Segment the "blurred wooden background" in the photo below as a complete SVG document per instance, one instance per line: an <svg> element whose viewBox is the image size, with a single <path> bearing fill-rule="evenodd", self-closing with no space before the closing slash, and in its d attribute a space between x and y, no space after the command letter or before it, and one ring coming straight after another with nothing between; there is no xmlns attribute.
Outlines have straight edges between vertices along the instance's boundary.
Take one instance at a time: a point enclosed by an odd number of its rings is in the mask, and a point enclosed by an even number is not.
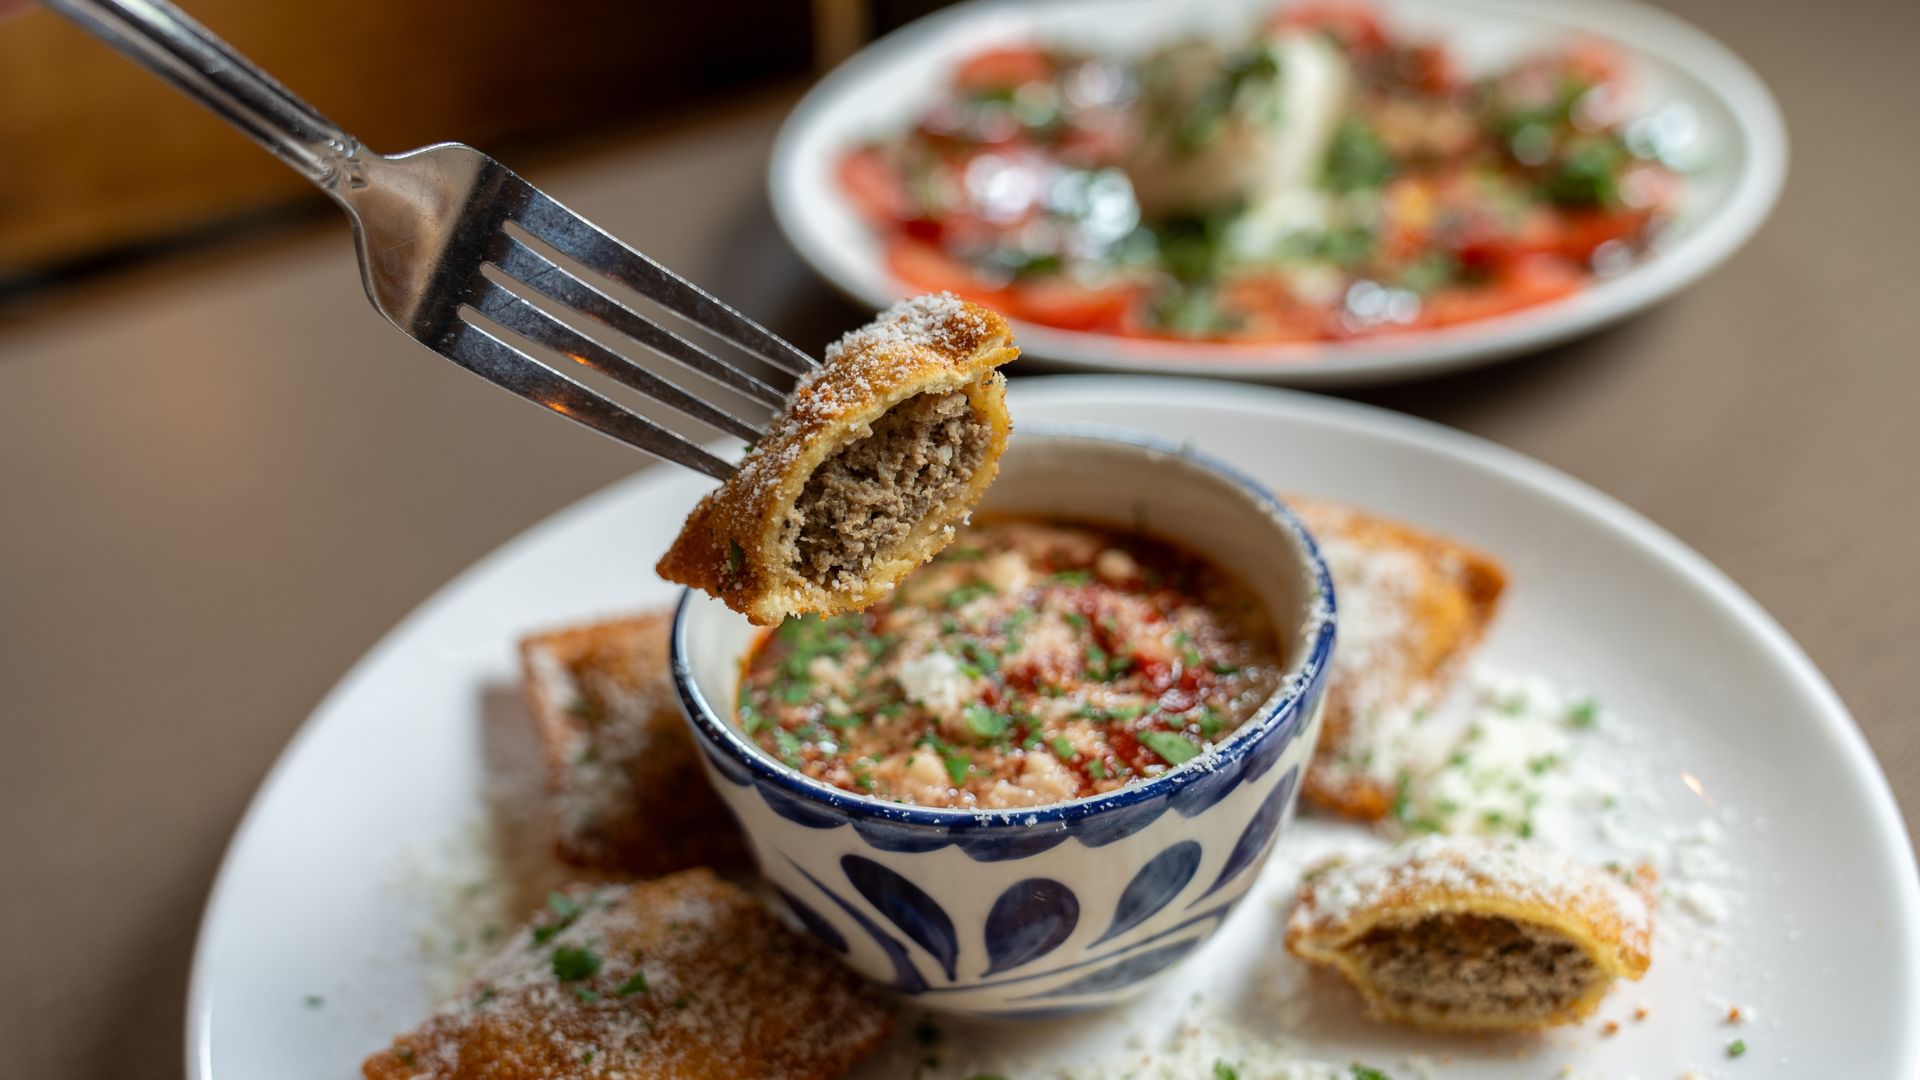
<svg viewBox="0 0 1920 1080"><path fill-rule="evenodd" d="M860 0L455 0L333 0L321 5L262 0L180 0L192 15L374 149L392 152L436 141L466 141L498 154L522 153L641 120L730 87L805 73L815 63L816 28L834 28L836 52L870 32L873 10ZM163 248L179 240L324 204L298 176L196 105L49 12L36 9L0 23L0 289L28 285L92 263Z"/></svg>

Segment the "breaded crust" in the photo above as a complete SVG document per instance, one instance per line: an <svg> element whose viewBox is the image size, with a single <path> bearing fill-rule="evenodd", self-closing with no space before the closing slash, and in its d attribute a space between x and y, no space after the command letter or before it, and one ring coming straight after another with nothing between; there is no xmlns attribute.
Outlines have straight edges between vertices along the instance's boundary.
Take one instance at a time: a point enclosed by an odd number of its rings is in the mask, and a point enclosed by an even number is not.
<svg viewBox="0 0 1920 1080"><path fill-rule="evenodd" d="M1353 862L1338 863L1310 872L1287 923L1285 946L1297 957L1341 971L1382 1018L1433 1030L1483 1031L1536 1029L1572 1022L1590 1014L1617 978L1640 979L1650 964L1656 876L1648 866L1615 874L1540 844L1432 835ZM1413 991L1414 1001L1379 983L1356 946L1378 932L1408 931L1425 921L1463 916L1508 922L1537 939L1571 947L1593 964L1590 981L1570 1000L1541 999L1503 1008L1488 1000L1514 996L1514 987L1486 980L1486 971L1461 958L1461 943L1440 931L1424 964L1432 974ZM1457 1004L1470 995L1484 999L1478 1009ZM1543 969L1537 977L1550 980L1557 973Z"/></svg>
<svg viewBox="0 0 1920 1080"><path fill-rule="evenodd" d="M1011 424L1005 408L1005 380L993 370L1018 356L1007 321L990 310L943 294L903 302L827 350L825 364L800 382L782 415L741 462L735 475L700 501L656 569L664 578L711 593L759 625L775 625L791 613L833 614L866 606L942 548L993 479ZM795 506L810 476L833 454L870 433L872 424L905 400L925 393L964 392L975 417L991 428L985 459L964 489L931 509L901 542L875 558L857 588L825 588L796 573L783 555L783 529L790 537Z"/></svg>
<svg viewBox="0 0 1920 1080"><path fill-rule="evenodd" d="M734 818L707 782L672 686L667 657L672 611L661 609L633 617L608 620L530 636L521 642L524 691L543 750L556 851L564 861L581 867L646 877L695 866L729 867L746 863L746 845Z"/></svg>
<svg viewBox="0 0 1920 1080"><path fill-rule="evenodd" d="M633 1078L652 1080L828 1080L841 1075L887 1033L892 1023L878 996L828 952L776 920L750 893L702 869L628 886L574 887L510 940L456 999L362 1065L366 1080L551 1080Z"/></svg>
<svg viewBox="0 0 1920 1080"><path fill-rule="evenodd" d="M1437 696L1481 640L1507 582L1505 572L1492 558L1460 543L1343 505L1308 497L1289 497L1289 501L1318 542L1332 574L1340 616L1339 633L1319 743L1301 791L1312 805L1360 820L1380 820L1390 812L1396 793L1391 779L1369 775L1360 763L1367 758L1362 719L1369 710L1398 708L1419 696Z"/></svg>

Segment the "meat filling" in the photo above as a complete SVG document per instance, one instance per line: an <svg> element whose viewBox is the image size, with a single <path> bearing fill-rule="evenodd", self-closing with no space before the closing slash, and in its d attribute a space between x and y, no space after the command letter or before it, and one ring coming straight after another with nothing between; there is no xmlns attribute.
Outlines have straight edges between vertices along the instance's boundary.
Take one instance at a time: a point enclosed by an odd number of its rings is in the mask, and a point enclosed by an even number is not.
<svg viewBox="0 0 1920 1080"><path fill-rule="evenodd" d="M907 538L914 526L936 508L962 492L983 460L991 438L991 427L976 416L964 392L926 393L902 402L872 425L870 434L835 452L810 476L785 525L783 539L790 565L803 577L827 589L855 588L866 576L871 563Z"/></svg>
<svg viewBox="0 0 1920 1080"><path fill-rule="evenodd" d="M1552 1015L1575 1001L1603 975L1589 957L1567 938L1537 927L1524 926L1509 919L1474 915L1441 915L1407 925L1375 928L1349 949L1371 973L1375 985L1400 1006L1440 1013Z"/></svg>

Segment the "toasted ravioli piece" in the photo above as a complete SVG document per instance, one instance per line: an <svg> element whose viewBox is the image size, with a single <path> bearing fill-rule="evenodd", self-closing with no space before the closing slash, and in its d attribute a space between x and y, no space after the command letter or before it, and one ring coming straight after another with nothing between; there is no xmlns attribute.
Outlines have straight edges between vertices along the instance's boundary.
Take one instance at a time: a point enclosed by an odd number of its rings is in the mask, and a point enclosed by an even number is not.
<svg viewBox="0 0 1920 1080"><path fill-rule="evenodd" d="M1571 1022L1590 1014L1616 978L1639 979L1650 963L1654 874L1648 867L1617 876L1540 844L1431 836L1376 855L1310 873L1289 920L1284 943L1297 957L1340 970L1379 1017L1428 1029L1474 1031L1527 1030Z"/></svg>
<svg viewBox="0 0 1920 1080"><path fill-rule="evenodd" d="M568 864L649 877L694 866L732 866L746 862L746 845L734 819L705 777L671 682L667 649L673 613L665 609L531 636L521 643L524 689L543 748L557 854Z"/></svg>
<svg viewBox="0 0 1920 1080"><path fill-rule="evenodd" d="M1365 821L1385 818L1395 799L1394 777L1372 773L1371 719L1387 710L1408 708L1437 696L1479 642L1505 588L1505 573L1494 560L1464 545L1344 505L1299 496L1289 500L1318 543L1334 581L1339 617L1336 649L1319 742L1302 791L1312 805Z"/></svg>
<svg viewBox="0 0 1920 1080"><path fill-rule="evenodd" d="M1003 377L994 370L1018 356L1006 321L993 312L945 293L903 301L827 349L824 364L802 380L770 430L744 458L734 476L699 502L656 570L670 580L709 592L760 625L774 625L790 614L831 614L863 608L944 547L993 479L1010 430Z"/></svg>
<svg viewBox="0 0 1920 1080"><path fill-rule="evenodd" d="M885 1036L892 1022L877 996L828 952L780 923L745 890L701 869L632 885L570 889L483 966L460 996L362 1065L366 1080L559 1080L624 1077L670 1080L824 1080L840 1075Z"/></svg>

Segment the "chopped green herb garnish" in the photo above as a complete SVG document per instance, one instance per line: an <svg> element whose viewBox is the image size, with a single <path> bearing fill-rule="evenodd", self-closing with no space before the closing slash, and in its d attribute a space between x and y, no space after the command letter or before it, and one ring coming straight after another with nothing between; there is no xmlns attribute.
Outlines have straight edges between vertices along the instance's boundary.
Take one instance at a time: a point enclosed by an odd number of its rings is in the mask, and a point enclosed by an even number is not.
<svg viewBox="0 0 1920 1080"><path fill-rule="evenodd" d="M1212 1067L1212 1077L1216 1080L1239 1080L1239 1074L1237 1069L1224 1061L1216 1060Z"/></svg>
<svg viewBox="0 0 1920 1080"><path fill-rule="evenodd" d="M1031 609L1022 608L1012 613L1005 622L1003 632L1005 636L1004 648L1009 655L1021 649L1022 641L1021 629L1032 617L1033 613Z"/></svg>
<svg viewBox="0 0 1920 1080"><path fill-rule="evenodd" d="M1355 1063L1351 1068L1351 1080L1392 1080L1387 1074L1379 1070Z"/></svg>
<svg viewBox="0 0 1920 1080"><path fill-rule="evenodd" d="M1428 294L1461 278L1462 269L1458 260L1448 252L1432 252L1422 257L1404 269L1400 275L1398 283L1400 287L1418 294Z"/></svg>
<svg viewBox="0 0 1920 1080"><path fill-rule="evenodd" d="M982 582L977 582L960 586L948 593L943 602L948 609L957 609L977 599L995 594L996 590L992 585Z"/></svg>
<svg viewBox="0 0 1920 1080"><path fill-rule="evenodd" d="M804 741L792 733L782 728L775 727L772 732L778 752L794 767L798 767L799 756L805 745Z"/></svg>
<svg viewBox="0 0 1920 1080"><path fill-rule="evenodd" d="M942 753L943 763L952 783L958 785L963 781L971 765L971 759L969 755L958 751L949 750Z"/></svg>
<svg viewBox="0 0 1920 1080"><path fill-rule="evenodd" d="M1410 806L1410 789L1411 779L1407 770L1401 770L1396 779L1395 798L1388 815L1397 822L1405 822Z"/></svg>
<svg viewBox="0 0 1920 1080"><path fill-rule="evenodd" d="M1050 743L1050 747L1056 757L1064 761L1070 761L1076 757L1077 753L1071 742L1063 736L1055 736Z"/></svg>
<svg viewBox="0 0 1920 1080"><path fill-rule="evenodd" d="M1181 651L1182 660L1187 668L1198 668L1203 660L1198 650L1192 647L1191 640L1186 631L1182 630L1172 634L1169 639L1172 644Z"/></svg>
<svg viewBox="0 0 1920 1080"><path fill-rule="evenodd" d="M1139 732L1139 741L1172 765L1178 765L1200 754L1200 749L1184 736L1173 732L1157 730Z"/></svg>
<svg viewBox="0 0 1920 1080"><path fill-rule="evenodd" d="M602 965L602 959L590 949L568 946L559 946L552 953L552 969L556 978L563 982L577 982L591 977L599 971Z"/></svg>
<svg viewBox="0 0 1920 1080"><path fill-rule="evenodd" d="M1743 1039L1736 1039L1727 1044L1726 1053L1729 1058L1737 1058L1743 1055L1747 1051L1747 1047Z"/></svg>
<svg viewBox="0 0 1920 1080"><path fill-rule="evenodd" d="M989 674L999 672L999 660L996 655L975 642L968 642L963 645L963 651L971 663L978 671Z"/></svg>
<svg viewBox="0 0 1920 1080"><path fill-rule="evenodd" d="M963 716L970 730L982 738L995 738L1005 733L1009 724L1009 718L979 703L972 703L963 708Z"/></svg>
<svg viewBox="0 0 1920 1080"><path fill-rule="evenodd" d="M1366 123L1356 117L1350 117L1341 123L1334 133L1326 152L1323 180L1327 187L1338 193L1378 188L1391 176L1394 170L1394 162L1384 143Z"/></svg>
<svg viewBox="0 0 1920 1080"><path fill-rule="evenodd" d="M1050 575L1050 580L1057 584L1072 586L1082 586L1090 584L1092 579L1090 572L1086 570L1072 570L1056 572Z"/></svg>
<svg viewBox="0 0 1920 1080"><path fill-rule="evenodd" d="M1588 698L1577 703L1570 708L1567 717L1568 724L1577 729L1590 729L1597 723L1598 715L1598 704L1596 700Z"/></svg>
<svg viewBox="0 0 1920 1080"><path fill-rule="evenodd" d="M623 997L646 991L648 987L647 979L643 971L636 970L633 975L618 986L613 992L616 996Z"/></svg>
<svg viewBox="0 0 1920 1080"><path fill-rule="evenodd" d="M1616 204L1619 200L1619 178L1632 157L1616 135L1604 132L1578 136L1569 142L1554 171L1549 174L1542 186L1543 194L1561 205L1584 206Z"/></svg>
<svg viewBox="0 0 1920 1080"><path fill-rule="evenodd" d="M548 898L548 908L555 916L557 921L533 928L531 936L533 945L538 946L546 943L573 923L582 914L578 904L559 892L552 892Z"/></svg>
<svg viewBox="0 0 1920 1080"><path fill-rule="evenodd" d="M1089 762L1087 769L1089 775L1097 780L1105 780L1110 776L1103 760L1096 758Z"/></svg>
<svg viewBox="0 0 1920 1080"><path fill-rule="evenodd" d="M325 1006L325 1000L323 996L316 994L306 994L303 1000L306 1007L312 1009L317 1009Z"/></svg>

